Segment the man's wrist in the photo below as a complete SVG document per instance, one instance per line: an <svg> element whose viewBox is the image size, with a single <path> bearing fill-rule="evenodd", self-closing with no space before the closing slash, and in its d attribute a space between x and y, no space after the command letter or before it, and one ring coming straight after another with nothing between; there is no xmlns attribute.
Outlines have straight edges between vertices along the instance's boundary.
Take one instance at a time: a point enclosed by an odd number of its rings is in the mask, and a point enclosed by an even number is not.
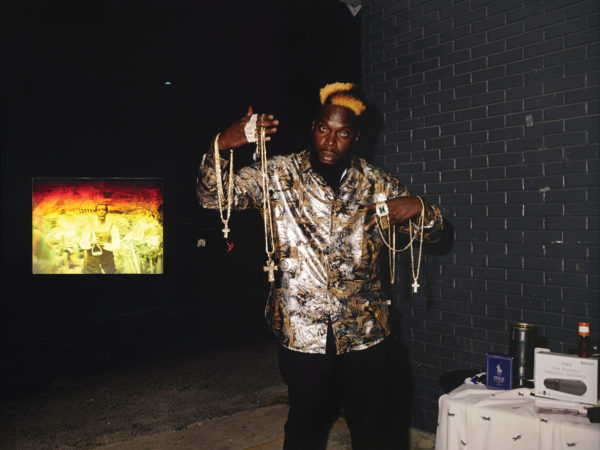
<svg viewBox="0 0 600 450"><path fill-rule="evenodd" d="M425 213L425 204L423 200L419 195L416 195L412 197L415 204L416 212L414 216L416 217L417 216Z"/></svg>

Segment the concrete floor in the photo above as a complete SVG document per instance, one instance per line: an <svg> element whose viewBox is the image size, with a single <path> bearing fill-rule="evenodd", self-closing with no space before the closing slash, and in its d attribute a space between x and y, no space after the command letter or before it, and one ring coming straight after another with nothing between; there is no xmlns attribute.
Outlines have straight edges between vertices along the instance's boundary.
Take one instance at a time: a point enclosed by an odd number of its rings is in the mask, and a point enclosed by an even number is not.
<svg viewBox="0 0 600 450"><path fill-rule="evenodd" d="M137 450L160 449L197 450L272 450L281 449L283 444L283 427L288 409L286 405L275 405L250 411L246 411L230 416L223 417L204 423L195 423L184 430L165 432L142 437L126 442L97 447L98 450ZM351 450L350 435L344 419L340 418L334 424L330 432L327 450ZM410 434L411 450L433 450L435 446L435 436L419 430L412 429Z"/></svg>
<svg viewBox="0 0 600 450"><path fill-rule="evenodd" d="M192 450L281 449L283 440L283 427L288 411L286 388L278 374L276 348L272 342L258 342L230 348L178 357L160 356L151 361L82 377L64 377L54 380L42 393L0 402L0 449L77 449L154 450L187 449ZM327 450L351 449L349 435L345 420L341 418L333 425ZM410 434L412 450L433 450L435 436L413 429Z"/></svg>
<svg viewBox="0 0 600 450"><path fill-rule="evenodd" d="M184 430L167 432L142 437L126 442L97 447L98 450L137 450L160 449L197 450L272 450L281 449L283 444L283 427L288 409L286 405L277 405L243 412L206 422L193 424ZM351 450L349 433L344 419L340 418L332 427L327 448L329 450ZM411 450L433 450L435 446L435 439L433 435L415 429L411 431Z"/></svg>

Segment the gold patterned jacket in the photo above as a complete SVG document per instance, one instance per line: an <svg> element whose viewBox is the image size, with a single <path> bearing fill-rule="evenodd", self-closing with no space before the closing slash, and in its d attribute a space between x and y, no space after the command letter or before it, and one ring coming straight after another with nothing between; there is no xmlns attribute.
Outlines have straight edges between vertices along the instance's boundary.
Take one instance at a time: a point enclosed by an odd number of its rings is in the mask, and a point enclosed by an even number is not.
<svg viewBox="0 0 600 450"><path fill-rule="evenodd" d="M411 194L395 178L358 157L353 156L351 166L344 174L339 189L335 193L319 174L311 169L309 150L268 159L268 170L275 239L275 257L278 268L266 307L265 315L273 331L285 348L306 353L325 353L328 323L332 325L338 354L367 348L383 340L390 332L388 320L388 302L384 296L379 275L378 260L380 250L385 248L377 227L364 231L366 205L375 202L376 184L387 199ZM259 163L242 168L235 174L232 210L256 208L262 211L262 178ZM203 156L197 181L197 193L200 204L205 208L218 209L214 157L210 151ZM434 240L442 225L442 218L438 207L425 202L425 239ZM226 160L221 160L223 191L227 192Z"/></svg>

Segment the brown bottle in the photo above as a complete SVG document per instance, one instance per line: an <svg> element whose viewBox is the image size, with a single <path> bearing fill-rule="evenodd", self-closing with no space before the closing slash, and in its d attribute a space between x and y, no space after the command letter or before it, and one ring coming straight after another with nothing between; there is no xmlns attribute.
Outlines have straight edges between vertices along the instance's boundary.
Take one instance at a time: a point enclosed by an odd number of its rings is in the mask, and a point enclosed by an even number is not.
<svg viewBox="0 0 600 450"><path fill-rule="evenodd" d="M578 329L578 355L582 357L589 357L591 353L590 334L589 323L585 322L579 322Z"/></svg>

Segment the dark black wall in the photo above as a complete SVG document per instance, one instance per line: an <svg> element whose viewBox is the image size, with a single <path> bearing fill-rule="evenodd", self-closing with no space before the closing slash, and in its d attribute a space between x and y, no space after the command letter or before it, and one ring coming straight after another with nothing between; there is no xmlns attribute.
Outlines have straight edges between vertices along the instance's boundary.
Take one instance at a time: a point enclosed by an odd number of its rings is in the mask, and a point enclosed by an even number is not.
<svg viewBox="0 0 600 450"><path fill-rule="evenodd" d="M553 352L569 352L576 346L577 321L589 320L594 341L600 333L599 301L599 151L598 147L599 41L599 3L595 1L537 1L517 0L423 1L365 0L363 10L363 78L370 100L379 108L385 123L379 142L376 161L395 174L414 191L439 204L448 219L452 246L427 256L421 274L423 289L411 296L402 282L395 292L395 307L402 313L403 339L410 346L415 383L413 423L420 428L435 430L440 375L451 370L484 368L486 352L508 353L510 323L524 320L537 325L538 333ZM411 278L407 268L400 281Z"/></svg>
<svg viewBox="0 0 600 450"><path fill-rule="evenodd" d="M30 10L7 10L7 31L2 46L2 169L1 250L3 355L0 372L10 380L2 388L26 393L42 387L48 378L65 374L88 373L131 362L268 336L263 310L268 288L262 266L265 260L262 224L256 212L233 213L232 223L235 251L226 255L217 214L200 209L195 198L196 167L214 134L244 114L250 104L258 111L276 114L281 122L279 135L268 145L271 154L291 152L306 144L311 118L311 107L323 83L360 78L360 18L354 18L345 6L335 1L226 1L82 2L73 1L39 2L30 3ZM31 180L35 177L159 177L164 183L164 274L159 276L75 276L31 275ZM250 163L251 150L238 154L240 164ZM200 238L207 239L207 248L195 247Z"/></svg>

